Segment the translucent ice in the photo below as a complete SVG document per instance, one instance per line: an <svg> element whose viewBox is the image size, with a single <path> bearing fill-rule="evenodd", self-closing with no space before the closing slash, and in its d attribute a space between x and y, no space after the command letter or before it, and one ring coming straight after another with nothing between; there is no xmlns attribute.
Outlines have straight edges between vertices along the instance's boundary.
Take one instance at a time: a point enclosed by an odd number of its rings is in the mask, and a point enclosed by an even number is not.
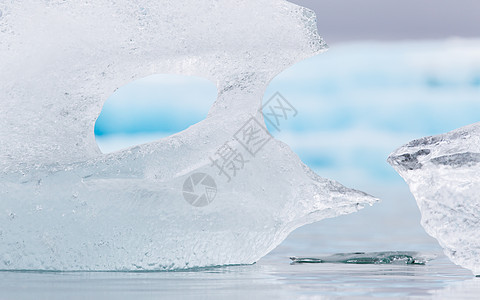
<svg viewBox="0 0 480 300"><path fill-rule="evenodd" d="M339 253L328 256L320 257L291 257L293 264L312 263L328 263L351 264L416 264L423 265L433 258L432 256L420 254L420 253L409 251L389 251L385 252L371 252Z"/></svg>
<svg viewBox="0 0 480 300"><path fill-rule="evenodd" d="M471 270L476 274L480 274L480 122L441 135L419 139L411 142L395 151L389 158L389 162L408 183L422 214L422 225L429 234L437 239L443 248L446 255L455 263Z"/></svg>
<svg viewBox="0 0 480 300"><path fill-rule="evenodd" d="M217 265L253 263L274 248L295 228L325 218L353 212L377 199L316 175L284 144L271 138L265 131L261 103L264 89L274 76L294 63L325 51L326 45L316 32L315 17L311 11L283 0L205 1L170 0L154 1L54 1L26 0L2 2L0 6L0 140L0 269L95 270L162 270ZM100 152L94 141L93 127L105 100L119 87L139 78L158 73L172 73L205 77L215 82L220 93L206 119L182 132L155 142L106 155Z"/></svg>

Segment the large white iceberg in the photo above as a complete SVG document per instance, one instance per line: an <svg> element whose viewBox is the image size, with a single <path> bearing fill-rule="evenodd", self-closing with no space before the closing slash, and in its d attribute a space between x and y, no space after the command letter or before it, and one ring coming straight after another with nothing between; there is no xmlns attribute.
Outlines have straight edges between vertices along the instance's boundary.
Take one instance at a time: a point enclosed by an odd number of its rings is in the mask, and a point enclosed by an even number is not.
<svg viewBox="0 0 480 300"><path fill-rule="evenodd" d="M265 131L261 103L265 87L275 75L294 63L324 51L327 47L316 31L315 15L309 10L283 0L207 1L168 0L156 1L55 1L25 0L0 3L0 233L0 269L87 270L164 270L217 265L253 263L273 249L295 228L325 218L353 212L377 199L316 175L284 144L274 139ZM214 81L219 89L218 97L205 120L180 133L158 141L107 155L102 154L95 143L93 128L105 100L119 87L137 79L158 73L170 73L200 76Z"/></svg>
<svg viewBox="0 0 480 300"><path fill-rule="evenodd" d="M415 140L400 148L390 155L388 161L406 181L415 197L423 218L421 222L427 233L437 239L443 248L446 255L455 263L469 269L475 274L480 274L480 122L444 134Z"/></svg>

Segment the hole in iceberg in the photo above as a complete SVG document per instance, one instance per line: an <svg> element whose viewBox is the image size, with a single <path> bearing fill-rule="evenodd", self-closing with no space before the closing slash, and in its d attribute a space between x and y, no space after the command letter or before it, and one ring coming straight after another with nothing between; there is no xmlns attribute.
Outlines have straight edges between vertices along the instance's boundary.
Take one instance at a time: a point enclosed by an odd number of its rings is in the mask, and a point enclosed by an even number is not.
<svg viewBox="0 0 480 300"><path fill-rule="evenodd" d="M209 110L217 96L217 89L213 82L200 77L168 74L156 74L132 82L116 90L114 94L107 99L95 124L95 136L97 145L103 153L109 153L141 144L152 142L182 131L206 118Z"/></svg>

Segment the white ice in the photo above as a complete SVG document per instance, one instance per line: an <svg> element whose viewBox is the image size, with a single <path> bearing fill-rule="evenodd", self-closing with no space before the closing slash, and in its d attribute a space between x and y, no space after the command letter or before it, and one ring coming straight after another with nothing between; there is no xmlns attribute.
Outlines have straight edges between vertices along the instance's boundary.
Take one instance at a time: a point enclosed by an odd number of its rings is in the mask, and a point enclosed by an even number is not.
<svg viewBox="0 0 480 300"><path fill-rule="evenodd" d="M263 116L259 111L264 90L271 79L284 69L301 60L323 52L327 47L317 33L315 15L309 10L282 0L256 0L190 1L184 0L54 1L27 0L0 2L0 208L0 269L59 270L162 270L255 262L279 244L294 228L326 218L354 212L377 199L316 175L283 143L271 139L254 157L242 152L249 161L229 182L210 161L226 143L239 151L243 148L234 137L244 124L255 124L264 139L270 136L262 130ZM204 77L216 83L219 94L206 119L182 132L155 142L106 155L102 154L95 143L93 128L105 100L118 88L134 80L158 73L170 73ZM193 206L185 199L182 190L189 189L190 176L199 173L210 174L217 187L216 192L204 182L212 202L204 207Z"/></svg>
<svg viewBox="0 0 480 300"><path fill-rule="evenodd" d="M427 233L436 238L446 254L453 262L470 270L476 275L480 274L480 122L444 134L415 140L400 148L390 155L389 162L406 181L415 197L421 212L422 218L421 222Z"/></svg>

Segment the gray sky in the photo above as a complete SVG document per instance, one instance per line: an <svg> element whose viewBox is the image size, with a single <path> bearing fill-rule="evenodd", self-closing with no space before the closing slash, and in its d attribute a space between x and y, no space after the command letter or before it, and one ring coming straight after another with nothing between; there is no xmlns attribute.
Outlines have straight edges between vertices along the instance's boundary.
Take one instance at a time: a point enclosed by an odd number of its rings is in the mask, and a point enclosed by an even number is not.
<svg viewBox="0 0 480 300"><path fill-rule="evenodd" d="M480 0L289 0L289 1L315 10L318 21L319 33L328 43L362 39L387 40L410 39L436 39L452 37L480 37Z"/></svg>

